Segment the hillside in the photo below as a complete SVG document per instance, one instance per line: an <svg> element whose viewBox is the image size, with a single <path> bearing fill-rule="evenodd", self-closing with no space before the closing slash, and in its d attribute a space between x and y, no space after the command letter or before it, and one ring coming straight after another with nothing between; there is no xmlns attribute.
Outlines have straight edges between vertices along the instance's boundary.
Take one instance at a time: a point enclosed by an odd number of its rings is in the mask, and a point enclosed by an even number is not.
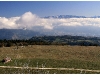
<svg viewBox="0 0 100 75"><path fill-rule="evenodd" d="M37 41L37 42L41 41L45 41L46 43L53 44L57 44L60 45L58 44L69 45L78 45L85 46L89 46L93 45L91 46L96 45L94 46L100 45L100 38L98 37L91 37L77 36L66 35L62 36L47 36L37 37L33 37L29 40L33 41Z"/></svg>
<svg viewBox="0 0 100 75"><path fill-rule="evenodd" d="M15 40L16 39L21 39L19 40L24 39L28 39L34 36L43 35L38 32L30 30L18 29L0 29L0 33L1 37L0 35L0 40L5 39L10 40L8 39L12 40L11 39Z"/></svg>

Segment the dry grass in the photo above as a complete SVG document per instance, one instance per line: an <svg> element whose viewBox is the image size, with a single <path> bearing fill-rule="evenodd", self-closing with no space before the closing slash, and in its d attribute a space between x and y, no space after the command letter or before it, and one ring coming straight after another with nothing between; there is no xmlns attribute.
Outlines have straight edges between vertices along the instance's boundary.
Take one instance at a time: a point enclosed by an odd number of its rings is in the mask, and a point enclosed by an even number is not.
<svg viewBox="0 0 100 75"><path fill-rule="evenodd" d="M0 59L4 58L6 56L10 57L14 59L25 59L29 58L27 59L39 58L50 59L63 60L76 59L90 61L99 61L100 57L100 47L92 46L86 46L88 47L84 46L62 46L48 45L50 46L42 45L34 45L31 47L29 46L22 48L20 46L18 50L13 49L17 47L6 47L0 48Z"/></svg>
<svg viewBox="0 0 100 75"><path fill-rule="evenodd" d="M14 47L4 47L0 48L0 60L1 60L6 57L6 56L11 58L13 61L10 63L4 64L0 63L0 65L9 66L21 66L21 67L26 65L26 67L28 63L28 66L33 67L37 67L37 63L38 63L38 67L42 67L40 66L45 65L45 67L52 67L56 68L60 67L67 68L74 68L78 69L76 68L85 69L94 69L99 70L100 68L100 64L99 66L100 60L100 48L99 46L95 47L97 46L72 46L64 45L66 46L50 45L33 45L32 47L28 46L27 46L23 48L19 47L19 49L15 49L16 47L12 46ZM67 71L66 72L62 71L60 73L66 73ZM3 71L4 70L5 72L5 69L1 70ZM72 71L69 73L73 73ZM10 71L6 72L9 73L9 72ZM73 72L76 73L76 72L77 71ZM58 73L60 72L56 72ZM53 70L52 71L53 73Z"/></svg>

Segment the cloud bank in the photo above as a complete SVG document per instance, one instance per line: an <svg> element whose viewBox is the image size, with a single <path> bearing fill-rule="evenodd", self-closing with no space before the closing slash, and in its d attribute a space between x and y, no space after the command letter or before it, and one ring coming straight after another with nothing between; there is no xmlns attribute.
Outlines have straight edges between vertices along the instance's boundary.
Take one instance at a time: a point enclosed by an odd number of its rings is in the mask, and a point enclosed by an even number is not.
<svg viewBox="0 0 100 75"><path fill-rule="evenodd" d="M90 26L96 27L100 27L100 18L74 18L60 19L48 18L50 19L41 18L35 14L34 14L30 12L27 12L22 15L18 17L14 17L8 18L4 17L0 17L0 29L4 28L9 29L21 29L26 28L32 30L37 30L35 29L40 30L50 30L48 31L52 30L51 31L55 29L60 29L61 27L63 31L63 26L64 28L71 27L76 27L83 26L81 27L85 26L92 27Z"/></svg>

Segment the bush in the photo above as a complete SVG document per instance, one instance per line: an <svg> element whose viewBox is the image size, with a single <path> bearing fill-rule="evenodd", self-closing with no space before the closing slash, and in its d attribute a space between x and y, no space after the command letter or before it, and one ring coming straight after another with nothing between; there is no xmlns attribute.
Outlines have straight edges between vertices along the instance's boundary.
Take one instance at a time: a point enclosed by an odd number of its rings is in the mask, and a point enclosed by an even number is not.
<svg viewBox="0 0 100 75"><path fill-rule="evenodd" d="M4 44L0 43L0 47L3 47L3 45Z"/></svg>
<svg viewBox="0 0 100 75"><path fill-rule="evenodd" d="M4 46L7 47L11 47L13 45L9 42Z"/></svg>

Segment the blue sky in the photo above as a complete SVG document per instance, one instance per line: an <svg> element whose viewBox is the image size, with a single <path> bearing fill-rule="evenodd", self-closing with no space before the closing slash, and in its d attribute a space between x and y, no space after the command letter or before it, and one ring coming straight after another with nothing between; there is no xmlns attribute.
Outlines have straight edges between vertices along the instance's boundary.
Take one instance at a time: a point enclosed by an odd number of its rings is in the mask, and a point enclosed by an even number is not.
<svg viewBox="0 0 100 75"><path fill-rule="evenodd" d="M25 13L26 12L30 11L31 12L41 17L47 16L58 15L72 15L91 16L100 15L100 1L26 1L26 2L24 1L20 2L22 1L17 2L19 1L0 1L0 17L12 17L19 16Z"/></svg>
<svg viewBox="0 0 100 75"><path fill-rule="evenodd" d="M51 32L49 33L65 34L69 34L69 33L78 35L81 34L85 35L85 34L89 35L92 34L93 36L96 35L100 36L100 18L70 18L66 19L66 18L61 19L57 18L59 19L50 18L46 19L40 17L50 16L63 15L71 15L84 16L88 17L95 16L100 16L100 1L73 1L40 1L42 2L38 1L18 1L20 2L16 1L0 1L0 29L6 28L7 29L27 29L36 31L44 33Z"/></svg>

